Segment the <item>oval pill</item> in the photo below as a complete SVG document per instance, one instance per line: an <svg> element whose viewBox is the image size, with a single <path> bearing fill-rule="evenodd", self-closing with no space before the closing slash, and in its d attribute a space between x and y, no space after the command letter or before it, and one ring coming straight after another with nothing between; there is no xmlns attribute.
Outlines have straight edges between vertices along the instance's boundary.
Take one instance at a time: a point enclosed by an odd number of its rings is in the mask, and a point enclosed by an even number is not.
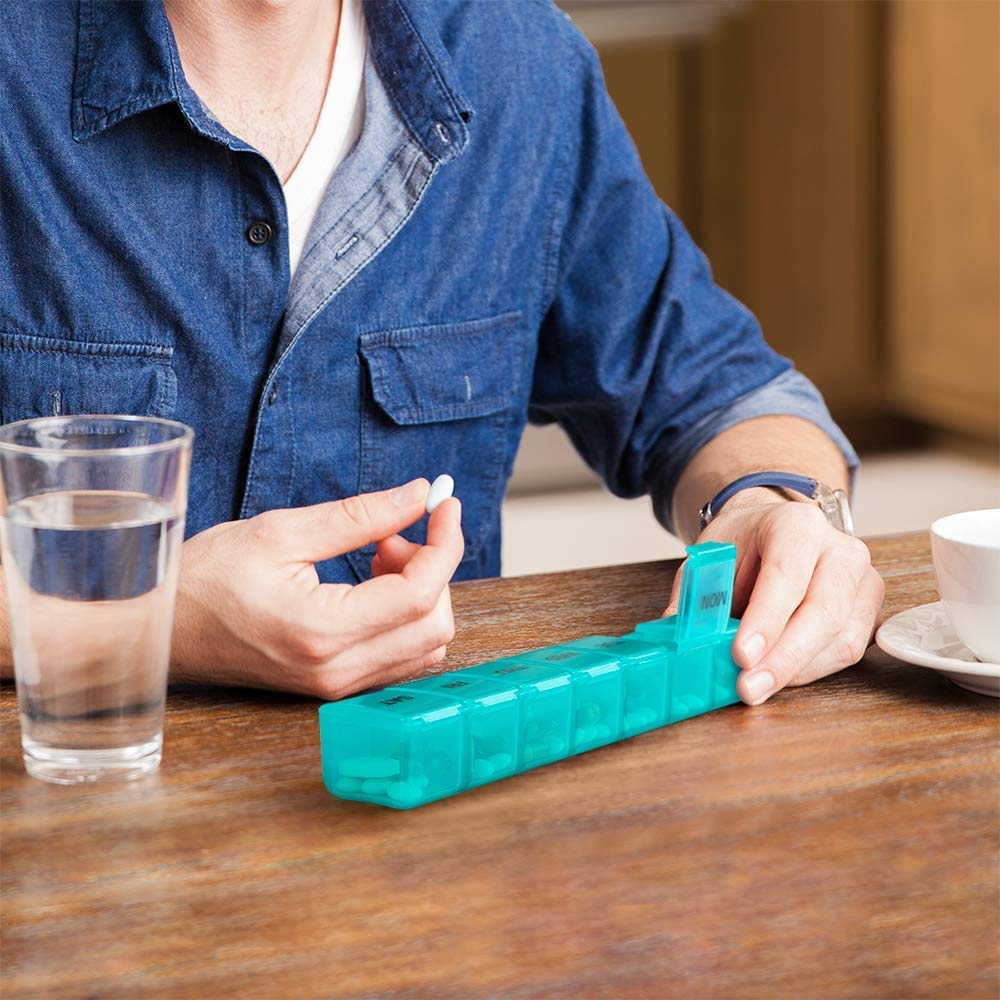
<svg viewBox="0 0 1000 1000"><path fill-rule="evenodd" d="M396 782L388 785L388 794L390 798L401 803L409 804L417 801L422 797L421 790L417 785L411 782Z"/></svg>
<svg viewBox="0 0 1000 1000"><path fill-rule="evenodd" d="M445 500L451 497L454 492L454 480L450 475L442 474L437 477L432 483L426 499L426 512L431 513Z"/></svg>
<svg viewBox="0 0 1000 1000"><path fill-rule="evenodd" d="M626 728L633 729L639 727L646 726L655 721L657 715L652 709L642 708L626 714L625 722Z"/></svg>
<svg viewBox="0 0 1000 1000"><path fill-rule="evenodd" d="M391 782L387 779L382 778L366 779L361 786L361 791L366 794L379 795L385 793L390 786Z"/></svg>
<svg viewBox="0 0 1000 1000"><path fill-rule="evenodd" d="M489 760L481 758L473 760L472 771L473 777L477 779L484 779L492 776L495 772L495 767Z"/></svg>
<svg viewBox="0 0 1000 1000"><path fill-rule="evenodd" d="M504 753L497 753L488 758L490 762L497 771L502 770L510 766L513 759L512 755Z"/></svg>
<svg viewBox="0 0 1000 1000"><path fill-rule="evenodd" d="M355 757L343 759L339 764L338 769L340 776L365 779L374 778L389 778L400 774L400 761L395 759L386 757Z"/></svg>

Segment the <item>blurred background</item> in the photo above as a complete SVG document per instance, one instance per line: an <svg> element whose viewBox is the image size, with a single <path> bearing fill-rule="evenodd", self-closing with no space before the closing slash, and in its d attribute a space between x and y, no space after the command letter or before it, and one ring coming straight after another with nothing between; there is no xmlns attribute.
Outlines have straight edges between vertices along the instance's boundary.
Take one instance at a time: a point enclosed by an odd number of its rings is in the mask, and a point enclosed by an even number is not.
<svg viewBox="0 0 1000 1000"><path fill-rule="evenodd" d="M853 505L859 535L923 529L943 513L1000 504L1000 2L984 0L564 0L560 4L597 48L609 90L639 149L647 172L661 197L678 213L713 264L716 280L754 310L772 347L791 358L819 387L864 460ZM580 460L559 428L527 428L504 510L504 574L509 575L683 555L683 546L658 527L647 500L624 501L611 496Z"/></svg>

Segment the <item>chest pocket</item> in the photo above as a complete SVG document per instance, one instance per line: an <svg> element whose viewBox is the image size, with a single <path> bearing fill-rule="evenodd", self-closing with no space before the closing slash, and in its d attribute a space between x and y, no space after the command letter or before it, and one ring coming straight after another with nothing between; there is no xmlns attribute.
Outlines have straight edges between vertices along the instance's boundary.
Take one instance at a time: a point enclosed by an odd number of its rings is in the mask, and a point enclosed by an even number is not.
<svg viewBox="0 0 1000 1000"><path fill-rule="evenodd" d="M36 417L85 413L109 413L166 417L172 415L176 400L176 379L171 365L172 347L158 344L75 341L0 331L0 417L3 423Z"/></svg>
<svg viewBox="0 0 1000 1000"><path fill-rule="evenodd" d="M524 338L519 312L512 312L481 320L368 333L361 336L358 347L367 374L362 412L359 492L378 491L420 476L432 479L443 472L454 476L457 494L463 502L463 525L466 541L465 564L478 560L483 545L498 531L500 504L505 484L510 420L519 403ZM369 546L347 557L360 580L368 577L374 546ZM426 518L402 534L422 544L426 537Z"/></svg>

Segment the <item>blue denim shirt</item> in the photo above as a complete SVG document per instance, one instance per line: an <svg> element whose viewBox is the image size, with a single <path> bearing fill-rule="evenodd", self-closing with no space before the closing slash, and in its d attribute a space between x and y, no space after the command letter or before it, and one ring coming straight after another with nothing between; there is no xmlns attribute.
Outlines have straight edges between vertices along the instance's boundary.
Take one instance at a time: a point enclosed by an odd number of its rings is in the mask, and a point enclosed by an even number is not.
<svg viewBox="0 0 1000 1000"><path fill-rule="evenodd" d="M276 507L308 504L448 471L463 501L467 550L458 578L499 572L500 504L525 422L558 422L613 493L627 498L649 492L665 525L674 484L693 454L721 429L760 413L796 414L820 424L856 462L812 385L765 345L752 314L713 283L707 263L675 216L658 200L605 89L596 55L565 16L544 0L367 0L366 117L362 136L332 179L294 279L289 283L285 204L279 179L266 158L218 124L186 82L163 4L9 0L0 6L0 197L0 409L3 421L70 412L123 412L174 417L197 431L187 531ZM323 579L355 581L369 573L370 549L322 565ZM274 235L262 244L248 238L254 222L267 222Z"/></svg>

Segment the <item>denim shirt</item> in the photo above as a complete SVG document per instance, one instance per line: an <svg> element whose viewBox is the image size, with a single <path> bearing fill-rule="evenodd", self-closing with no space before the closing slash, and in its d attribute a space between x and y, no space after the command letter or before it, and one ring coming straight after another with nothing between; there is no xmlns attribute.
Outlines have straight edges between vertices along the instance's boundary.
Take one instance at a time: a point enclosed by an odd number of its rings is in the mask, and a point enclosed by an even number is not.
<svg viewBox="0 0 1000 1000"><path fill-rule="evenodd" d="M289 282L286 208L279 179L265 157L219 125L186 82L161 1L124 3L8 0L0 6L0 198L0 412L3 421L72 412L118 412L175 417L197 432L187 521L190 534L227 519L384 488L416 477L451 472L463 503L467 550L458 579L499 573L500 506L524 424L558 422L611 491L626 498L649 493L665 526L676 481L693 454L722 429L759 414L799 414L828 431L853 466L856 458L811 384L765 345L752 314L713 283L707 263L678 220L657 198L605 89L596 55L565 16L544 0L365 0L369 36L364 133L332 178L297 272ZM370 548L322 564L321 578L354 582L369 576ZM407 534L421 541L427 528L420 523Z"/></svg>

